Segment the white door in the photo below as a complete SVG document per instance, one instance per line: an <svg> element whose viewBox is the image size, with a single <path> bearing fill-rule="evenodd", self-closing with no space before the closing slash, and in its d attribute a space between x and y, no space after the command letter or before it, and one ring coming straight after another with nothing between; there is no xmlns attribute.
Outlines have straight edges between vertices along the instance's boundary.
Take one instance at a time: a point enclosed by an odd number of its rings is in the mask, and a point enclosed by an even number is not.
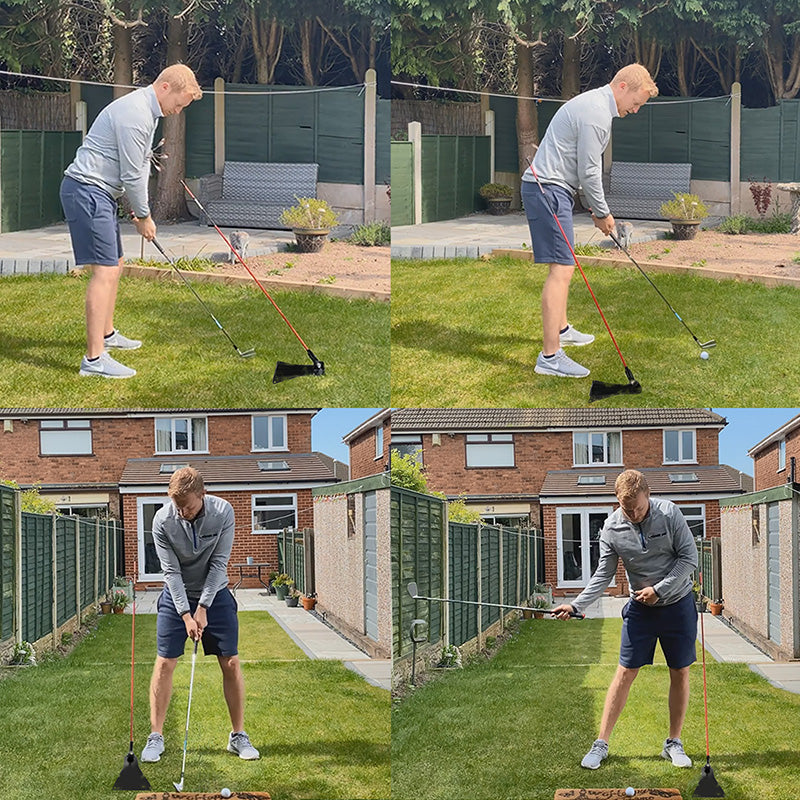
<svg viewBox="0 0 800 800"><path fill-rule="evenodd" d="M377 544L377 493L373 491L364 494L364 503L363 507L364 519L365 603L365 632L373 641L378 641L379 637L378 620L378 567Z"/></svg>
<svg viewBox="0 0 800 800"><path fill-rule="evenodd" d="M613 509L611 506L591 508L559 509L557 516L558 552L558 587L584 588L599 562L599 534L606 519Z"/></svg>
<svg viewBox="0 0 800 800"><path fill-rule="evenodd" d="M139 581L152 581L163 580L163 575L155 548L152 533L152 523L156 512L163 506L172 501L167 497L138 497L137 502L138 561Z"/></svg>
<svg viewBox="0 0 800 800"><path fill-rule="evenodd" d="M768 568L768 638L776 644L781 645L780 625L781 603L780 555L779 503L774 502L767 505L768 530L767 534Z"/></svg>

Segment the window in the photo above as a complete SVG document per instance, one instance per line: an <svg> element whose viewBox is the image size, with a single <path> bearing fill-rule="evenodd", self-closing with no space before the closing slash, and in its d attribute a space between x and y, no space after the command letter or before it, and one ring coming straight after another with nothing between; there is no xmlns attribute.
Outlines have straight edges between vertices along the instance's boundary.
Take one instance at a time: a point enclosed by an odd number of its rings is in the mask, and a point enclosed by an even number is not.
<svg viewBox="0 0 800 800"><path fill-rule="evenodd" d="M277 533L286 528L295 528L297 524L296 495L264 495L252 497L253 523L253 533Z"/></svg>
<svg viewBox="0 0 800 800"><path fill-rule="evenodd" d="M390 448L392 453L396 453L400 457L411 454L420 466L423 462L422 437L419 435L412 435L392 434Z"/></svg>
<svg viewBox="0 0 800 800"><path fill-rule="evenodd" d="M705 505L698 506L678 506L678 508L684 516L691 531L695 538L705 538Z"/></svg>
<svg viewBox="0 0 800 800"><path fill-rule="evenodd" d="M515 466L513 438L511 434L466 434L466 467L511 467Z"/></svg>
<svg viewBox="0 0 800 800"><path fill-rule="evenodd" d="M208 452L207 419L203 417L184 417L182 418L156 418L155 422L156 440L156 453L187 452Z"/></svg>
<svg viewBox="0 0 800 800"><path fill-rule="evenodd" d="M188 462L179 463L173 462L168 462L160 464L159 473L162 474L170 474L170 475L179 469L184 468L189 466Z"/></svg>
<svg viewBox="0 0 800 800"><path fill-rule="evenodd" d="M42 420L40 424L40 449L41 455L93 455L91 423L89 419L74 419L72 420Z"/></svg>
<svg viewBox="0 0 800 800"><path fill-rule="evenodd" d="M288 471L290 468L288 462L284 460L274 461L258 461L258 468L262 471Z"/></svg>
<svg viewBox="0 0 800 800"><path fill-rule="evenodd" d="M778 454L778 471L785 469L786 465L786 443L785 439L781 439L779 443Z"/></svg>
<svg viewBox="0 0 800 800"><path fill-rule="evenodd" d="M696 449L695 445L696 433L694 429L690 430L664 430L664 463L679 463L683 462L696 463Z"/></svg>
<svg viewBox="0 0 800 800"><path fill-rule="evenodd" d="M287 439L287 419L285 415L261 415L252 417L252 447L253 451L272 450L288 450Z"/></svg>
<svg viewBox="0 0 800 800"><path fill-rule="evenodd" d="M573 433L573 457L575 466L600 464L617 465L622 463L621 444L621 431L580 431Z"/></svg>
<svg viewBox="0 0 800 800"><path fill-rule="evenodd" d="M679 483L698 482L699 480L696 473L688 472L686 473L669 473L669 478L672 483Z"/></svg>
<svg viewBox="0 0 800 800"><path fill-rule="evenodd" d="M375 428L375 459L380 459L383 455L384 435L383 426L381 425Z"/></svg>
<svg viewBox="0 0 800 800"><path fill-rule="evenodd" d="M606 477L603 475L579 475L577 482L578 485L605 485L606 481Z"/></svg>

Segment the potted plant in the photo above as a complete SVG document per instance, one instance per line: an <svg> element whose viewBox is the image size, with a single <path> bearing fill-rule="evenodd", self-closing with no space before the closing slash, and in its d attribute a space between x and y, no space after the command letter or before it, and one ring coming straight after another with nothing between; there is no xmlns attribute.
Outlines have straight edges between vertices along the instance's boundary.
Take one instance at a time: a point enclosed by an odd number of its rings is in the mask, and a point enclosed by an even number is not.
<svg viewBox="0 0 800 800"><path fill-rule="evenodd" d="M479 192L480 196L486 201L490 215L499 215L506 214L510 208L513 195L513 191L511 187L505 184L499 183L487 183L480 187Z"/></svg>
<svg viewBox="0 0 800 800"><path fill-rule="evenodd" d="M285 601L287 607L297 607L300 596L301 596L299 591L295 589L293 583L288 592Z"/></svg>
<svg viewBox="0 0 800 800"><path fill-rule="evenodd" d="M290 576L286 573L280 573L274 578L273 583L278 601L279 600L285 600L290 589L294 584L294 582Z"/></svg>
<svg viewBox="0 0 800 800"><path fill-rule="evenodd" d="M275 595L275 590L274 581L278 574L276 571L269 572L267 581L268 585L268 592Z"/></svg>
<svg viewBox="0 0 800 800"><path fill-rule="evenodd" d="M457 646L451 644L443 645L438 663L435 665L439 668L447 669L452 668L461 668L462 664L462 659L461 654Z"/></svg>
<svg viewBox="0 0 800 800"><path fill-rule="evenodd" d="M100 601L100 612L105 615L106 614L110 614L112 611L112 594L111 590L107 591L104 599Z"/></svg>
<svg viewBox="0 0 800 800"><path fill-rule="evenodd" d="M113 613L118 614L123 613L129 602L127 594L123 589L118 587L114 589L111 602Z"/></svg>
<svg viewBox="0 0 800 800"><path fill-rule="evenodd" d="M680 240L693 239L701 222L708 214L708 210L697 194L679 193L673 193L674 199L663 203L660 210L661 215L670 220L673 230L674 238Z"/></svg>
<svg viewBox="0 0 800 800"><path fill-rule="evenodd" d="M308 611L313 610L317 602L316 597L316 593L313 592L302 595L301 601L304 609Z"/></svg>
<svg viewBox="0 0 800 800"><path fill-rule="evenodd" d="M724 607L724 600L721 598L716 600L709 602L708 606L710 611L712 615L717 616L721 615Z"/></svg>
<svg viewBox="0 0 800 800"><path fill-rule="evenodd" d="M35 666L37 662L34 647L29 641L22 641L15 644L11 652L10 664L17 666Z"/></svg>
<svg viewBox="0 0 800 800"><path fill-rule="evenodd" d="M692 591L697 609L698 613L703 613L706 611L707 599L700 593L700 586L697 580L693 580L693 584Z"/></svg>
<svg viewBox="0 0 800 800"><path fill-rule="evenodd" d="M546 597L540 595L534 597L532 602L533 614L534 618L538 619L542 619L544 615L543 611L536 609L547 609L551 608L551 604Z"/></svg>
<svg viewBox="0 0 800 800"><path fill-rule="evenodd" d="M302 252L317 252L321 250L331 229L337 225L339 220L338 215L329 205L327 201L314 198L296 198L298 204L283 210L280 221L294 232L298 250Z"/></svg>

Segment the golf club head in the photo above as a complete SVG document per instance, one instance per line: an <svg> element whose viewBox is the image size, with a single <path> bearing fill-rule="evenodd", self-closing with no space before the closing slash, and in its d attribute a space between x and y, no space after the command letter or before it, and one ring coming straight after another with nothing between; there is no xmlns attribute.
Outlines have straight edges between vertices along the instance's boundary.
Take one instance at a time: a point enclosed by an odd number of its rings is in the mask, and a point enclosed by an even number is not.
<svg viewBox="0 0 800 800"><path fill-rule="evenodd" d="M408 592L412 598L416 598L418 595L417 586L416 582L410 582L407 587Z"/></svg>
<svg viewBox="0 0 800 800"><path fill-rule="evenodd" d="M241 358L249 358L255 356L255 350L256 349L252 348L242 351L237 348L237 352Z"/></svg>
<svg viewBox="0 0 800 800"><path fill-rule="evenodd" d="M277 383L297 377L311 375L315 375L319 376L324 375L324 363L317 360L314 364L308 365L297 365L284 362L278 360L273 377L273 383Z"/></svg>
<svg viewBox="0 0 800 800"><path fill-rule="evenodd" d="M700 780L693 794L696 797L725 797L724 791L715 778L713 769L708 762L703 768L703 772Z"/></svg>
<svg viewBox="0 0 800 800"><path fill-rule="evenodd" d="M716 340L712 339L707 342L701 342L699 346L703 349L707 349L715 347L717 346Z"/></svg>
<svg viewBox="0 0 800 800"><path fill-rule="evenodd" d="M183 788L183 781L179 782L173 782L174 788L175 786L176 791L181 792L182 792Z"/></svg>
<svg viewBox="0 0 800 800"><path fill-rule="evenodd" d="M126 756L125 761L125 765L119 775L113 787L116 790L127 790L131 791L140 789L147 790L151 788L149 782L139 768L137 758L131 750Z"/></svg>
<svg viewBox="0 0 800 800"><path fill-rule="evenodd" d="M642 388L638 381L634 380L626 384L613 384L595 380L591 385L589 403L611 396L619 394L638 394L642 392Z"/></svg>

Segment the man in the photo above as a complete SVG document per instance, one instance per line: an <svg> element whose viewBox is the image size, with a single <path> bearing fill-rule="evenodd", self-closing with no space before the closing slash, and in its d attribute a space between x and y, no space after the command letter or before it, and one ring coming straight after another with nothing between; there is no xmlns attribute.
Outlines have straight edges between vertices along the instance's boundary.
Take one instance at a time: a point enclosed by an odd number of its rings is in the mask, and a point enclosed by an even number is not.
<svg viewBox="0 0 800 800"><path fill-rule="evenodd" d="M158 761L164 750L163 727L172 691L174 671L179 657L183 654L187 637L195 641L202 640L204 653L216 655L223 674L223 689L232 724L227 749L247 760L259 759L259 753L250 742L243 723L245 695L244 682L238 655L238 632L237 603L228 588L227 566L234 538L234 515L232 507L226 500L206 494L202 477L194 468L187 467L176 470L170 481L168 493L172 501L155 513L152 528L154 542L165 579L165 586L157 604L157 657L150 688L151 732L140 758L144 762Z"/></svg>
<svg viewBox="0 0 800 800"><path fill-rule="evenodd" d="M610 84L581 94L566 102L555 114L535 155L533 166L544 188L543 195L531 170L527 168L522 177L521 194L531 233L535 264L549 264L549 273L542 291L543 348L537 358L535 373L563 377L587 377L590 371L565 355L563 346L584 346L594 341L594 335L581 333L568 323L567 308L569 285L574 269L574 259L553 217L557 216L571 245L574 245L573 220L573 196L581 185L591 208L593 224L607 236L614 230L615 222L606 202L602 184L602 156L609 142L613 119L636 113L648 99L658 94L658 89L645 67L633 63L618 71Z"/></svg>
<svg viewBox="0 0 800 800"><path fill-rule="evenodd" d="M138 232L149 241L156 236L156 227L150 213L147 189L152 141L160 117L179 113L202 94L193 72L185 65L175 64L164 69L154 83L115 100L101 111L65 173L60 194L71 237L76 264L91 267L92 274L86 293L87 352L82 361L79 374L116 378L130 378L137 372L113 359L107 351L112 348L127 350L139 348L143 342L123 336L113 325L118 284L122 270L122 245L117 214L117 200L125 193L132 207Z"/></svg>
<svg viewBox="0 0 800 800"><path fill-rule="evenodd" d="M662 756L681 768L693 764L684 751L680 737L689 699L689 667L696 659L697 612L692 591L693 575L698 563L696 545L683 515L674 504L666 500L650 498L648 484L640 471L626 470L616 479L615 492L620 505L607 519L600 533L598 566L586 587L572 603L559 605L554 610L560 619L568 619L570 611L582 612L600 596L615 575L620 557L627 572L632 596L622 611L623 622L619 666L607 694L598 736L580 765L595 770L607 756L610 734L625 705L632 684L642 666L653 663L656 641L660 642L669 670L669 734L663 746Z"/></svg>

